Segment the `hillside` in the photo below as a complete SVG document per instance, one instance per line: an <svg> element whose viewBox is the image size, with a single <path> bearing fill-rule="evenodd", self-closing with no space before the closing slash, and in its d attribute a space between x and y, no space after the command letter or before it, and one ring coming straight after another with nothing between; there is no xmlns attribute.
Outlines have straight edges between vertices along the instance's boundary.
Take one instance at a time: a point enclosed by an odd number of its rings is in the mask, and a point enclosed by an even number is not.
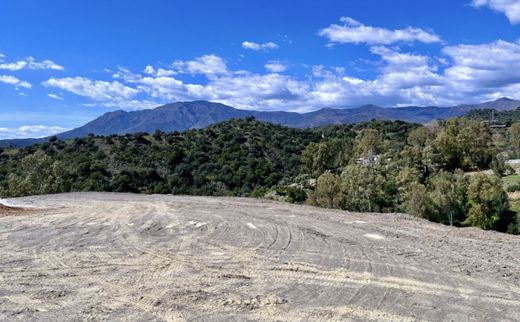
<svg viewBox="0 0 520 322"><path fill-rule="evenodd" d="M64 141L55 141L10 152L0 153L0 187L6 184L6 179L10 173L17 173L22 159L31 154L37 149L43 150L48 156L64 165L72 183L69 188L77 192L86 190L154 193L172 193L204 195L247 195L264 192L276 185L283 179L292 180L300 174L301 165L300 158L303 150L312 142L319 142L325 137L329 139L340 138L344 140L353 140L359 130L368 127L378 127L389 139L404 141L406 132L418 126L401 122L376 122L315 129L295 129L257 121L251 118L242 120L234 119L201 129L184 132L157 133L153 135L137 134L130 134L122 136L94 137Z"/></svg>
<svg viewBox="0 0 520 322"><path fill-rule="evenodd" d="M375 121L350 125L327 126L311 129L297 129L261 122L249 117L242 120L233 119L201 129L182 132L155 132L152 136L144 133L106 136L96 136L64 141L55 140L21 149L0 149L0 195L11 197L77 191L129 192L151 194L258 197L354 211L391 213L405 212L437 222L458 226L472 226L516 234L520 233L520 219L511 207L499 178L483 175L467 176L463 172L493 169L498 177L509 171L498 153L507 152L514 153L518 142L508 142L504 136L494 137L483 122L464 119L451 119L434 130L415 124L398 121ZM453 192L445 198L446 185Z"/></svg>
<svg viewBox="0 0 520 322"><path fill-rule="evenodd" d="M486 109L472 110L465 116L471 119L477 119L488 122L494 122L497 124L503 124L509 126L514 123L520 121L520 108L518 109L501 111L494 109Z"/></svg>
<svg viewBox="0 0 520 322"><path fill-rule="evenodd" d="M436 321L441 320L518 321L520 317L520 262L517 256L519 237L473 229L460 229L432 223L405 215L352 213L252 199L85 193L9 199L11 204L34 208L30 214L0 218L0 260L3 264L0 289L0 320L54 320L239 321L249 320L296 321Z"/></svg>
<svg viewBox="0 0 520 322"><path fill-rule="evenodd" d="M243 118L252 116L259 120L296 128L309 128L328 125L350 124L370 121L374 119L381 120L398 120L417 123L427 123L436 119L446 119L463 115L472 110L478 109L491 108L499 111L515 109L520 106L520 101L505 98L494 101L475 105L462 105L451 107L420 107L414 106L395 108L386 108L373 105L367 105L351 109L335 109L327 108L312 112L303 114L287 112L269 112L240 110L221 104L202 101L173 103L149 110L127 112L122 110L108 113L76 129L56 135L60 139L67 139L86 136L91 133L97 135L105 135L135 133L143 132L152 133L158 130L166 132L203 128L209 125L235 118ZM6 140L0 141L0 146L26 146L31 144L45 142L48 138L38 139Z"/></svg>

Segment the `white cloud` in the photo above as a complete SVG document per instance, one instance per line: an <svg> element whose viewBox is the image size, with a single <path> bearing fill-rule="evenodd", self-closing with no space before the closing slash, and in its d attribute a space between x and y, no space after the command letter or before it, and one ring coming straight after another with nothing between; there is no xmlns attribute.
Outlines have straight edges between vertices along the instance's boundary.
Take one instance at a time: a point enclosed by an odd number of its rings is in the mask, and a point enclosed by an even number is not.
<svg viewBox="0 0 520 322"><path fill-rule="evenodd" d="M271 61L266 64L267 73L257 73L241 70L229 70L222 58L212 55L211 59L197 58L191 61L178 62L179 74L161 76L153 66L146 67L142 75L123 68L113 74L115 81L91 80L79 77L59 79L52 78L43 85L62 89L92 99L88 106L103 106L130 109L149 108L176 101L207 100L219 102L243 109L278 110L305 112L325 107L353 107L369 103L387 106L418 105L436 105L445 106L490 100L505 96L520 99L520 74L515 72L520 69L520 42L495 41L491 43L475 45L460 45L444 47L441 57L431 57L411 52L405 52L398 48L378 45L369 47L377 62L370 62L370 67L375 69L374 77L360 77L352 70L342 67L313 66L309 74L302 77L279 73L286 67L277 61ZM195 81L185 75L190 70L204 76Z"/></svg>
<svg viewBox="0 0 520 322"><path fill-rule="evenodd" d="M30 89L33 87L32 86L29 82L23 81L13 76L7 75L0 75L0 83L3 83L13 85L17 88L23 87L22 88Z"/></svg>
<svg viewBox="0 0 520 322"><path fill-rule="evenodd" d="M517 72L520 68L520 42L511 43L505 41L499 40L491 43L476 45L463 45L451 46L444 48L443 52L453 60L453 64L445 70L445 74L448 80L454 84L460 90L468 92L474 92L478 95L492 95L513 96L517 96L517 90L520 83L520 76Z"/></svg>
<svg viewBox="0 0 520 322"><path fill-rule="evenodd" d="M27 62L25 61L17 61L19 62L9 63L1 63L0 65L0 69L13 71L17 71L22 69L26 67L27 66Z"/></svg>
<svg viewBox="0 0 520 322"><path fill-rule="evenodd" d="M63 70L64 68L50 60L37 61L32 57L27 57L25 59L10 63L4 62L2 58L0 65L0 69L14 71L18 71L26 68L32 70Z"/></svg>
<svg viewBox="0 0 520 322"><path fill-rule="evenodd" d="M287 66L284 64L278 61L270 61L264 66L269 72L278 73L282 72L286 70L287 70Z"/></svg>
<svg viewBox="0 0 520 322"><path fill-rule="evenodd" d="M207 100L219 102L243 109L282 110L303 112L331 106L354 106L364 104L368 102L387 105L412 104L430 104L434 101L442 101L442 95L434 96L441 91L432 91L442 80L442 76L435 73L437 68L429 58L420 55L408 54L381 46L370 49L382 59L378 77L369 81L346 74L345 68L339 67L328 69L322 66L314 66L312 75L303 79L287 75L282 75L272 71L266 74L258 74L245 71L229 71L225 74L205 74L206 81L190 83L174 76L158 76L155 69L149 68L144 69L149 73L145 76L133 73L129 70L122 68L112 76L123 83L114 82L121 86L129 88L132 96L139 95L148 99L141 100L122 98L114 94L102 96L99 92L106 93L113 82L86 80L82 78L66 79L57 85L58 80L51 79L45 83L99 101L90 105L95 106L99 105L129 109L153 107L165 103L190 100ZM93 84L103 84L103 86L93 86ZM74 86L69 83L81 83ZM185 61L182 66L189 66ZM224 61L217 57L216 61Z"/></svg>
<svg viewBox="0 0 520 322"><path fill-rule="evenodd" d="M157 98L162 99L176 101L188 99L189 95L188 94L189 90L183 82L172 77L160 76L162 77L143 77L135 81L135 82L140 90L148 94L153 98Z"/></svg>
<svg viewBox="0 0 520 322"><path fill-rule="evenodd" d="M44 60L40 62L36 61L33 57L28 57L26 60L28 64L28 68L34 70L64 70L63 66L59 65L54 62L50 60Z"/></svg>
<svg viewBox="0 0 520 322"><path fill-rule="evenodd" d="M240 75L228 76L213 79L206 85L192 85L188 87L189 94L199 99L211 100L225 103L239 108L248 109L258 109L270 110L283 108L289 110L299 109L302 102L307 100L306 96L309 91L309 84L303 81L297 80L285 75L275 74L268 74L262 75L251 73L241 73Z"/></svg>
<svg viewBox="0 0 520 322"><path fill-rule="evenodd" d="M47 95L49 96L48 97L52 98L53 99L60 100L64 100L63 97L60 96L56 94L51 93Z"/></svg>
<svg viewBox="0 0 520 322"><path fill-rule="evenodd" d="M359 44L363 43L371 45L387 45L399 42L408 43L416 42L429 43L435 43L441 41L440 37L435 34L419 28L409 27L402 29L392 30L364 25L358 21L348 17L342 17L341 20L344 24L343 25L333 24L326 28L320 30L318 34L326 38L332 43L350 43Z"/></svg>
<svg viewBox="0 0 520 322"><path fill-rule="evenodd" d="M272 50L277 49L279 48L278 44L277 44L273 42L262 43L262 44L249 41L245 41L241 44L243 48L252 50L257 51L268 51Z"/></svg>
<svg viewBox="0 0 520 322"><path fill-rule="evenodd" d="M82 104L82 106L95 108L96 107L111 108L115 109L134 110L141 110L154 108L162 104L157 102L149 100L139 100L137 99L127 100L115 99L117 100Z"/></svg>
<svg viewBox="0 0 520 322"><path fill-rule="evenodd" d="M5 139L28 138L40 138L49 136L70 130L59 126L28 125L15 128L8 128L4 127L0 128L0 139Z"/></svg>
<svg viewBox="0 0 520 322"><path fill-rule="evenodd" d="M220 74L224 74L228 73L226 61L220 57L213 55L205 55L195 59L191 61L176 61L171 65L180 72L184 72L194 74L215 75Z"/></svg>
<svg viewBox="0 0 520 322"><path fill-rule="evenodd" d="M496 11L504 13L512 24L520 24L520 1L516 0L473 0L471 4L475 7L479 7L486 6Z"/></svg>
<svg viewBox="0 0 520 322"><path fill-rule="evenodd" d="M137 89L126 86L117 81L108 82L106 81L93 81L89 79L81 77L52 78L42 83L44 86L49 87L57 88L71 92L77 95L86 97L98 101L108 101L127 100L138 94L138 90Z"/></svg>
<svg viewBox="0 0 520 322"><path fill-rule="evenodd" d="M161 68L156 69L152 66L151 65L147 65L144 70L144 73L155 76L160 77L165 76L169 76L173 75L178 74L176 71L172 70L168 70Z"/></svg>

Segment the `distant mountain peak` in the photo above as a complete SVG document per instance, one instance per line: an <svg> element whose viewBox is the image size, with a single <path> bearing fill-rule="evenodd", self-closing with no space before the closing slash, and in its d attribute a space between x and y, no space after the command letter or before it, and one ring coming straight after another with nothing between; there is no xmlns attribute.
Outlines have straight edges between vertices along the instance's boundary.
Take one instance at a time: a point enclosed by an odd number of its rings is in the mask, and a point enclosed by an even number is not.
<svg viewBox="0 0 520 322"><path fill-rule="evenodd" d="M419 123L427 123L437 119L446 119L464 115L471 110L480 109L513 110L520 106L520 101L504 97L495 101L472 105L462 105L441 108L433 106L426 107L412 106L397 108L386 108L371 104L364 105L353 109L340 109L326 108L308 113L255 111L238 109L222 104L202 100L167 104L151 109L128 112L121 110L110 112L76 129L56 135L60 139L68 139L87 136L90 132L96 135L106 135L144 132L153 133L158 129L166 132L202 128L212 124L225 121L234 118L243 118L252 116L259 120L296 128L304 128L335 124L348 124L369 121L373 119L388 120L398 120ZM47 138L41 139L11 140L0 141L0 146L25 146L39 142L45 142Z"/></svg>
<svg viewBox="0 0 520 322"><path fill-rule="evenodd" d="M214 109L221 109L223 108L228 109L232 108L232 107L219 103L211 102L203 100L199 100L195 101L192 101L178 102L166 104L155 108L155 110L174 109L193 109L197 108Z"/></svg>

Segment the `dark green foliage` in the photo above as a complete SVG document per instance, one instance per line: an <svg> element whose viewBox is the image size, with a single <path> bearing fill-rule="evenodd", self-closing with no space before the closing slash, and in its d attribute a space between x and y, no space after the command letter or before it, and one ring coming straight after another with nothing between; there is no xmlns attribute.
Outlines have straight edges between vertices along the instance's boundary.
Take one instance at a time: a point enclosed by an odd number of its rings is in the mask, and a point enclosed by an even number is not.
<svg viewBox="0 0 520 322"><path fill-rule="evenodd" d="M514 217L511 214L509 203L506 193L502 190L502 184L499 178L488 176L484 174L477 174L471 177L468 189L468 199L470 208L465 223L469 225L476 226L485 229L500 229L504 232Z"/></svg>
<svg viewBox="0 0 520 322"><path fill-rule="evenodd" d="M499 111L491 109L483 109L473 110L467 113L465 117L471 119L489 122L493 122L496 124L501 124L509 126L516 122L520 122L520 108L514 109L516 110Z"/></svg>
<svg viewBox="0 0 520 322"><path fill-rule="evenodd" d="M200 130L192 130L182 133L177 132L167 133L157 131L151 136L145 133L130 134L123 136L97 137L93 135L68 141L51 140L47 143L18 150L16 154L3 153L0 157L0 181L7 189L7 178L10 173L21 174L22 170L18 165L21 160L38 150L53 161L59 161L70 176L70 191L107 191L149 193L167 193L205 195L227 195L248 196L254 193L265 192L278 184L284 178L293 178L300 174L300 158L302 151L309 143L319 141L321 135L318 131L293 129L255 121L252 117L245 120L232 120ZM301 202L306 192L288 188L287 195L290 201ZM13 195L12 190L6 189L6 195Z"/></svg>
<svg viewBox="0 0 520 322"><path fill-rule="evenodd" d="M509 192L513 192L520 191L520 183L516 183L518 184L514 184L507 187L506 191Z"/></svg>
<svg viewBox="0 0 520 322"><path fill-rule="evenodd" d="M373 122L361 128L354 126L350 129L351 133L344 140L346 149L332 139L323 138L322 142L309 145L302 155L302 171L318 179L316 187L311 193L307 203L324 207L366 212L405 212L437 222L458 226L469 225L502 231L512 231L516 230L515 213L510 210L506 194L496 179L484 180L481 174L470 178L463 172L491 169L499 176L510 174L512 170L498 150L497 146L508 146L492 127L480 121L467 119L451 119L431 128L413 126L396 122ZM481 185L476 183L477 178L486 183Z"/></svg>

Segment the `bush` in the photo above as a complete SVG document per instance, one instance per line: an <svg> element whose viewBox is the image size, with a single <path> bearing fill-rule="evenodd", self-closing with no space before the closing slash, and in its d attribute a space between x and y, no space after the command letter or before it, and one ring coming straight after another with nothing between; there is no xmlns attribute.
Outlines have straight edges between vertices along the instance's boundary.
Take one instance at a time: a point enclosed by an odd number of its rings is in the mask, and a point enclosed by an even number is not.
<svg viewBox="0 0 520 322"><path fill-rule="evenodd" d="M508 191L506 192L513 192L520 191L520 183L516 183L518 184L515 184L508 186L506 190Z"/></svg>
<svg viewBox="0 0 520 322"><path fill-rule="evenodd" d="M307 199L307 195L306 191L298 187L288 187L286 191L286 193L287 201L291 203L303 203Z"/></svg>

